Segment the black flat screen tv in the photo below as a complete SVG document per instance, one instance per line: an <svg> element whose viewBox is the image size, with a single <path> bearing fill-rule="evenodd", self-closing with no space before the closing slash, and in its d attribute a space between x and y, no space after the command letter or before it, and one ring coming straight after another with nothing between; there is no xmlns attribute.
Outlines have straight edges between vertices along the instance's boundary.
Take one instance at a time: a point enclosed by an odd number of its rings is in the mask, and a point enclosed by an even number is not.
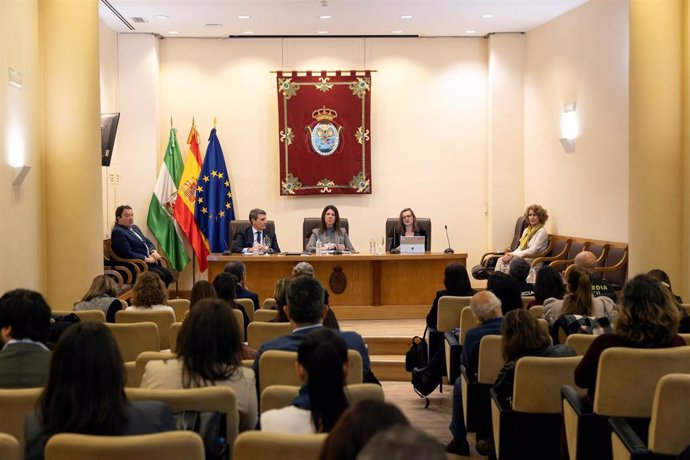
<svg viewBox="0 0 690 460"><path fill-rule="evenodd" d="M101 154L102 166L110 166L112 158L115 139L120 115L120 113L109 113L105 114L101 114L101 123L100 127L101 133Z"/></svg>

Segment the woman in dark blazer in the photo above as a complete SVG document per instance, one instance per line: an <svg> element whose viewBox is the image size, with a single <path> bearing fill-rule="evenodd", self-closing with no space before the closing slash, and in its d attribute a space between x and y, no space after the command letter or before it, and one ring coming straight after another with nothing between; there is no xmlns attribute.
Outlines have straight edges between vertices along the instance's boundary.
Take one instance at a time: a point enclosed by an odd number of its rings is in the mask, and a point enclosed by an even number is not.
<svg viewBox="0 0 690 460"><path fill-rule="evenodd" d="M391 249L396 249L400 246L401 236L421 236L428 237L425 231L419 228L416 221L416 216L411 208L405 208L400 212L399 219L391 234L387 236L391 238Z"/></svg>

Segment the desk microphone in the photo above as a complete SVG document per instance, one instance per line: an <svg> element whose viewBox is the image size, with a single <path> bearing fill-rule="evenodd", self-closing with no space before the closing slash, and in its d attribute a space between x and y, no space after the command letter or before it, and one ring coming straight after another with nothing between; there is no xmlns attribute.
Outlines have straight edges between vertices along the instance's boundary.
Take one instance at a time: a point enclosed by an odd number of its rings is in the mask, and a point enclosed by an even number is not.
<svg viewBox="0 0 690 460"><path fill-rule="evenodd" d="M444 253L449 254L453 254L454 252L454 251L451 247L449 238L448 234L448 230L447 225L444 225L445 229L445 231L448 243L448 249L447 247L444 251Z"/></svg>
<svg viewBox="0 0 690 460"><path fill-rule="evenodd" d="M227 249L222 252L222 255L226 256L227 255L231 255L231 251L228 246L227 242L223 239L224 240L221 240L224 244L226 248Z"/></svg>

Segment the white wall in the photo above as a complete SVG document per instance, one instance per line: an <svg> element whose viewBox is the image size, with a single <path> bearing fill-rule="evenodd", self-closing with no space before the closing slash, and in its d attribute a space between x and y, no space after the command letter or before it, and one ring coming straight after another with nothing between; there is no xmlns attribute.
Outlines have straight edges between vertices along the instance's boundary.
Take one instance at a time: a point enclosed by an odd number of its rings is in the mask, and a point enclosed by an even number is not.
<svg viewBox="0 0 690 460"><path fill-rule="evenodd" d="M525 203L539 202L549 210L552 233L624 242L628 241L628 23L628 9L626 0L591 1L527 33L525 68ZM560 144L560 118L564 103L577 102L580 132L574 153L566 154Z"/></svg>

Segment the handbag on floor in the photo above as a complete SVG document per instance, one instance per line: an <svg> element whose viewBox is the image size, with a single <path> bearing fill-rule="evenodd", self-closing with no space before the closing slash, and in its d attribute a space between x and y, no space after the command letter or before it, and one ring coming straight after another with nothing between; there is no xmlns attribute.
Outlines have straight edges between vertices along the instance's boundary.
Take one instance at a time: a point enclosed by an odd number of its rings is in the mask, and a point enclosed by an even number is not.
<svg viewBox="0 0 690 460"><path fill-rule="evenodd" d="M405 360L405 368L407 372L412 372L414 368L420 368L425 367L428 363L428 345L426 340L426 336L428 328L428 325L425 329L422 337L416 336L412 338L411 345L406 353Z"/></svg>

